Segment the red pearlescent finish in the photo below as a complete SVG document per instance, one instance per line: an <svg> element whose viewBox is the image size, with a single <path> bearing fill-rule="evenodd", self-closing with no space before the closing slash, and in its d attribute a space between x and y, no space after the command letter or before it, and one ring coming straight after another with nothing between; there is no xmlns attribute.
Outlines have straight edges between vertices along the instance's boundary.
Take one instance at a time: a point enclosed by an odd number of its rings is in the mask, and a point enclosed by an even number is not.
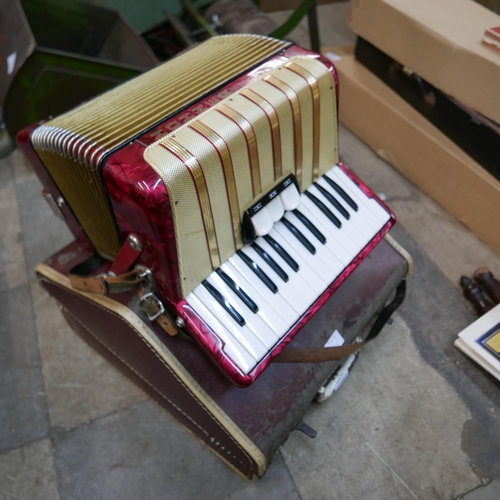
<svg viewBox="0 0 500 500"><path fill-rule="evenodd" d="M55 201L60 197L64 198L57 187L49 173L44 166L31 144L30 137L31 133L43 123L41 122L23 129L19 132L16 138L19 147L31 164L42 185L46 192L50 194ZM77 221L72 211L65 203L60 209L69 228L77 240L81 242L85 241L89 246L90 243L82 228Z"/></svg>
<svg viewBox="0 0 500 500"><path fill-rule="evenodd" d="M221 340L197 314L186 301L183 300L176 304L177 314L185 320L188 330L196 333L193 337L208 355L215 360L217 366L225 376L229 378L233 384L241 387L245 387L251 385L255 379L240 370L234 362L224 353L223 348L224 344Z"/></svg>
<svg viewBox="0 0 500 500"><path fill-rule="evenodd" d="M159 294L172 304L181 300L178 271L174 227L168 194L160 177L143 159L144 145L135 140L111 156L104 168L103 175L119 229L123 238L134 232L143 242L143 251L139 261L152 271Z"/></svg>

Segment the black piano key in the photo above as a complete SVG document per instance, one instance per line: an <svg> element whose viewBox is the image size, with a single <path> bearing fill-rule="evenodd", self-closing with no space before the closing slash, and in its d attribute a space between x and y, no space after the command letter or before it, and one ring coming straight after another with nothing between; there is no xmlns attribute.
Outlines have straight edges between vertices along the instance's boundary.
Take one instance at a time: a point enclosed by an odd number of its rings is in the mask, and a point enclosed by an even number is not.
<svg viewBox="0 0 500 500"><path fill-rule="evenodd" d="M293 212L296 216L307 228L322 244L326 244L326 238L309 219L297 209L294 209Z"/></svg>
<svg viewBox="0 0 500 500"><path fill-rule="evenodd" d="M280 244L269 235L265 235L264 238L267 242L285 261L292 269L293 271L298 272L300 268L298 264Z"/></svg>
<svg viewBox="0 0 500 500"><path fill-rule="evenodd" d="M317 183L314 183L314 185L325 197L346 219L350 219L350 215L348 211L344 208L332 194L322 186Z"/></svg>
<svg viewBox="0 0 500 500"><path fill-rule="evenodd" d="M281 221L285 226L300 242L310 253L314 255L316 253L316 249L302 233L293 225L290 221L283 217Z"/></svg>
<svg viewBox="0 0 500 500"><path fill-rule="evenodd" d="M315 204L318 209L322 211L325 216L338 228L341 228L342 225L339 219L314 195L307 191L303 193Z"/></svg>
<svg viewBox="0 0 500 500"><path fill-rule="evenodd" d="M256 313L260 310L257 305L248 295L232 278L219 268L215 271L219 276L247 306L252 312Z"/></svg>
<svg viewBox="0 0 500 500"><path fill-rule="evenodd" d="M287 274L271 256L255 242L251 246L262 258L278 275L284 282L288 282L289 278Z"/></svg>
<svg viewBox="0 0 500 500"><path fill-rule="evenodd" d="M211 285L208 281L204 280L202 283L203 285L209 292L222 306L230 315L240 326L245 326L245 320L239 313L231 304L215 287Z"/></svg>
<svg viewBox="0 0 500 500"><path fill-rule="evenodd" d="M278 287L276 285L264 272L250 257L240 250L237 253L244 262L256 275L275 295L278 291Z"/></svg>
<svg viewBox="0 0 500 500"><path fill-rule="evenodd" d="M353 210L358 211L358 206L355 202L345 191L339 184L332 180L329 176L325 175L324 174L323 178L348 204Z"/></svg>

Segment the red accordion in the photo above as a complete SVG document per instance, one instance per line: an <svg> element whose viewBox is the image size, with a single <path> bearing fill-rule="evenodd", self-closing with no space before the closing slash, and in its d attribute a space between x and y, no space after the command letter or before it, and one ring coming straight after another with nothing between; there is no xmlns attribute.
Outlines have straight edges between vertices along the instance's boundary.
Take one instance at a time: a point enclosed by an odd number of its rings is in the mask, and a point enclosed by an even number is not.
<svg viewBox="0 0 500 500"><path fill-rule="evenodd" d="M59 117L23 130L17 139L43 182L46 199L71 229L81 245L95 248L94 265L83 266L99 276L102 259L117 261L104 281L104 288L113 286L113 273L122 266L133 268L132 278L150 279L138 302L152 320L162 319L193 338L235 385L250 386L395 224L394 214L338 160L337 75L331 61L283 41L249 35L218 36Z"/></svg>

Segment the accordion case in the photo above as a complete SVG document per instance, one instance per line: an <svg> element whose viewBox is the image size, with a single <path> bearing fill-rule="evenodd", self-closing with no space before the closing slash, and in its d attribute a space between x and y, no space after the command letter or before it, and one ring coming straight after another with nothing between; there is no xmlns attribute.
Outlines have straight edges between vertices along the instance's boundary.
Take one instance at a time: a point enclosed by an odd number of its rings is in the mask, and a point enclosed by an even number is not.
<svg viewBox="0 0 500 500"><path fill-rule="evenodd" d="M339 366L340 360L318 363L272 363L250 387L238 388L220 372L194 342L170 336L155 322L149 321L138 307L136 294L132 292L117 294L111 297L76 290L71 286L68 275L72 267L91 257L94 250L75 241L35 269L43 287L57 302L73 330L105 358L118 368L212 451L246 479L251 480L262 477L278 450L295 428L303 429L302 419L318 390ZM335 330L339 331L347 342L353 342L358 336L365 337L378 321L379 327L387 321L385 305L401 287L409 268L409 262L391 245L392 239L386 237L356 269L303 328L287 349L316 348L323 347Z"/></svg>
<svg viewBox="0 0 500 500"><path fill-rule="evenodd" d="M125 272L134 265L150 278L150 288L139 299L149 321L163 317L164 322L194 340L232 383L241 387L252 385L301 330L305 330L344 281L375 248L396 221L392 212L338 160L337 75L331 62L316 54L279 40L250 35L228 35L210 39L179 56L55 119L27 128L18 135L19 144L32 163L44 186L45 198L73 232L83 253L86 273L100 276L105 294L117 269L105 262L126 260Z"/></svg>

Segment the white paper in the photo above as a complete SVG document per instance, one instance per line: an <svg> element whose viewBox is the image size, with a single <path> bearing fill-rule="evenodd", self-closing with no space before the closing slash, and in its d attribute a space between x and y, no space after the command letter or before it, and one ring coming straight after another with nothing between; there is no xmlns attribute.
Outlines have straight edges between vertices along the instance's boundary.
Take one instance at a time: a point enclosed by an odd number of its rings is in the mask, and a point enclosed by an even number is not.
<svg viewBox="0 0 500 500"><path fill-rule="evenodd" d="M17 54L15 51L8 56L6 60L7 62L7 74L9 75L14 71L17 55Z"/></svg>
<svg viewBox="0 0 500 500"><path fill-rule="evenodd" d="M335 330L328 340L324 346L325 347L335 347L342 346L345 342L344 338L338 330Z"/></svg>
<svg viewBox="0 0 500 500"><path fill-rule="evenodd" d="M476 341L487 333L491 329L500 323L500 303L487 313L482 316L458 334L459 338L455 342L455 346L460 349L500 380L500 363L497 357L484 346Z"/></svg>

